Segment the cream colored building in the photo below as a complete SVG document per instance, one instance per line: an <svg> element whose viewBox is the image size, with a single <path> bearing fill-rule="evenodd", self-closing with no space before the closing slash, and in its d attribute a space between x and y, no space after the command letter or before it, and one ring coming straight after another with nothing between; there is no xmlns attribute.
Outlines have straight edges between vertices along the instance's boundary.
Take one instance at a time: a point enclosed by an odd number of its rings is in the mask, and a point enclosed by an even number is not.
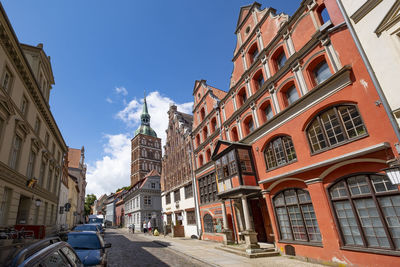
<svg viewBox="0 0 400 267"><path fill-rule="evenodd" d="M399 95L400 83L400 0L341 0L348 16L349 16L352 24L381 86L384 92L398 124L400 124L400 99Z"/></svg>
<svg viewBox="0 0 400 267"><path fill-rule="evenodd" d="M47 225L47 232L55 229L58 207L60 182L63 154L67 152L67 147L50 109L49 98L54 79L49 57L45 54L42 43L36 46L20 44L14 32L2 6L0 4L0 226L13 226L17 224L36 225Z"/></svg>
<svg viewBox="0 0 400 267"><path fill-rule="evenodd" d="M79 194L79 189L78 182L77 178L71 175L68 175L68 202L71 206L69 211L66 211L66 223L69 229L76 225L78 220L77 215L77 210Z"/></svg>

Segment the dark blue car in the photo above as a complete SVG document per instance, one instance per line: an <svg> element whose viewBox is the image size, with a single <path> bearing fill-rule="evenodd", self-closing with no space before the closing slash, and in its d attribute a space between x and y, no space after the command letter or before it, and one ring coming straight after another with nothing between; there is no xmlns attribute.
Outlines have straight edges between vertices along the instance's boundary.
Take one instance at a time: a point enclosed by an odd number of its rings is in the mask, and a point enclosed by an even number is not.
<svg viewBox="0 0 400 267"><path fill-rule="evenodd" d="M107 266L107 257L106 248L110 248L112 244L105 244L103 239L98 232L88 231L73 231L68 234L68 243L73 247L79 258L85 266L90 266L94 265Z"/></svg>

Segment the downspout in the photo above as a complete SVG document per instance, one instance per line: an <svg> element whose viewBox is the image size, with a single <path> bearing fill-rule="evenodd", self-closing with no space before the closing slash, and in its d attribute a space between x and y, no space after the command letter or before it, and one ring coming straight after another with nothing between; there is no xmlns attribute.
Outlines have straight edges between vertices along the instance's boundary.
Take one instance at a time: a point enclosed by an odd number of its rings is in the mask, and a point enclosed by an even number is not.
<svg viewBox="0 0 400 267"><path fill-rule="evenodd" d="M192 179L192 186L194 193L195 210L196 218L196 225L198 237L198 239L201 239L202 232L201 225L200 210L198 200L198 196L197 185L195 177L194 172L193 155L192 157L193 151L193 145L192 136L191 133L189 136L189 140L190 148L188 152L189 156L189 161Z"/></svg>
<svg viewBox="0 0 400 267"><path fill-rule="evenodd" d="M343 5L341 0L335 0L338 6L342 15L343 15L345 22L354 41L363 61L365 65L378 94L381 102L383 106L393 128L397 138L400 142L400 132L397 123L394 118L393 114L381 87L378 81L374 71L370 63L354 29L346 12ZM399 155L400 153L400 146L398 142L393 146L395 146Z"/></svg>

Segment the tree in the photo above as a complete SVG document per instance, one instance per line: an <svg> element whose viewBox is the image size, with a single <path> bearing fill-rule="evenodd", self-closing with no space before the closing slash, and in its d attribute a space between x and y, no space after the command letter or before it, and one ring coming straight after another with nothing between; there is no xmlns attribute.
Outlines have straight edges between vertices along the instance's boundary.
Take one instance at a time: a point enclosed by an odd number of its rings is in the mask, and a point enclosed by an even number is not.
<svg viewBox="0 0 400 267"><path fill-rule="evenodd" d="M85 203L84 208L85 212L85 216L87 216L91 214L91 207L94 203L94 201L98 199L97 198L94 194L88 194L85 199Z"/></svg>

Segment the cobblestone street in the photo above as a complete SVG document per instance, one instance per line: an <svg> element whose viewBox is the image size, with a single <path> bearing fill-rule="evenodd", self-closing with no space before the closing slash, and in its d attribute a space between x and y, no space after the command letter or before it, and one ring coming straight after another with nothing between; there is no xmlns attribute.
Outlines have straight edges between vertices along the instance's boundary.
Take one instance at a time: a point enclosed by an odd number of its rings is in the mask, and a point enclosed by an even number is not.
<svg viewBox="0 0 400 267"><path fill-rule="evenodd" d="M144 235L141 233L130 234L127 229L107 229L105 238L106 242L113 243L108 255L108 266L112 267L121 266L198 266L227 266L231 267L252 266L260 266L311 267L317 267L322 265L301 261L282 256L263 258L251 259L226 252L217 249L215 248L221 244L208 241L178 238L173 238L161 236L157 237L148 235Z"/></svg>
<svg viewBox="0 0 400 267"><path fill-rule="evenodd" d="M174 251L166 247L160 245L146 238L141 234L128 234L127 230L123 229L107 229L105 237L105 241L112 244L112 246L108 251L108 267L115 267L138 266L191 266L195 267L200 266L207 266L206 264L183 255L179 255Z"/></svg>

